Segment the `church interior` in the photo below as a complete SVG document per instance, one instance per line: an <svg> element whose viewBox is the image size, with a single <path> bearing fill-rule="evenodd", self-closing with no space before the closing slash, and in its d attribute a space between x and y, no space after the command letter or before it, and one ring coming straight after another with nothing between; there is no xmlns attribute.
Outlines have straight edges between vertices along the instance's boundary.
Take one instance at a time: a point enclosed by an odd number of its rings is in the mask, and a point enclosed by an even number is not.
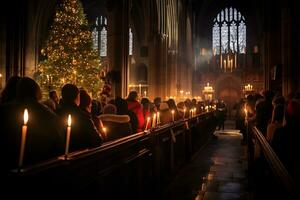
<svg viewBox="0 0 300 200"><path fill-rule="evenodd" d="M0 87L1 177L1 194L20 195L17 191L28 197L63 196L78 196L109 199L123 198L128 199L190 199L201 200L230 199L253 200L270 198L277 199L288 199L297 194L300 177L297 147L300 112L300 20L297 13L300 6L292 0L112 0L12 0L1 6L0 19Z"/></svg>

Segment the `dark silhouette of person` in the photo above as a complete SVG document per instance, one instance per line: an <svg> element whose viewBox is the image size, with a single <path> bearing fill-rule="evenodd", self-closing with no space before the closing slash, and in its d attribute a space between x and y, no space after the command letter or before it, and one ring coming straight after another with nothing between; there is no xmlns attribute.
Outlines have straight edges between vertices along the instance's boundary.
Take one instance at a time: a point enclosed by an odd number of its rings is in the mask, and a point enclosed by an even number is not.
<svg viewBox="0 0 300 200"><path fill-rule="evenodd" d="M25 108L28 110L29 118L27 125L27 134L25 146L24 161L24 165L31 164L58 156L63 154L63 140L61 136L61 130L58 125L58 116L39 102L41 98L41 93L39 85L35 81L28 77L24 77L18 81L16 89L16 102L11 102L1 105L0 110L0 120L1 138L0 142L1 150L0 149L2 162L1 166L9 169L17 167L20 151L22 125L24 124L23 115Z"/></svg>
<svg viewBox="0 0 300 200"><path fill-rule="evenodd" d="M72 120L71 130L70 145L70 152L73 151L80 150L88 148L99 147L102 143L102 138L100 134L95 126L93 122L90 114L81 110L79 106L80 100L79 89L75 85L71 84L65 84L62 89L62 99L60 107L57 112L61 119L61 126L65 128L67 127L67 118L70 113Z"/></svg>

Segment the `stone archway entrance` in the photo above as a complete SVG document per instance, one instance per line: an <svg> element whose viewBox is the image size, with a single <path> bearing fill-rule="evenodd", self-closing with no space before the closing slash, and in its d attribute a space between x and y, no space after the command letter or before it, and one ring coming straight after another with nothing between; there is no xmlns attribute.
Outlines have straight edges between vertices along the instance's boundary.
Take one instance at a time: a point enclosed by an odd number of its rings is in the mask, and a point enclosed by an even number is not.
<svg viewBox="0 0 300 200"><path fill-rule="evenodd" d="M224 74L226 75L222 75L217 79L216 84L216 89L215 93L217 98L224 101L226 103L228 110L228 118L233 118L235 115L236 111L234 108L234 106L239 99L240 99L242 94L241 92L242 83L241 79L233 75L229 74Z"/></svg>

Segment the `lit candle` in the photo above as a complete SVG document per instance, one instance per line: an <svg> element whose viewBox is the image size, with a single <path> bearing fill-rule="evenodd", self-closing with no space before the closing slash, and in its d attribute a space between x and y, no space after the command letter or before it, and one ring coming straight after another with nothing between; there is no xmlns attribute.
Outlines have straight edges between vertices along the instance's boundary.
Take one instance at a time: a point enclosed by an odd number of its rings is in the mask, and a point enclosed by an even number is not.
<svg viewBox="0 0 300 200"><path fill-rule="evenodd" d="M183 118L185 118L186 108L184 108L184 109L183 112L184 110Z"/></svg>
<svg viewBox="0 0 300 200"><path fill-rule="evenodd" d="M144 97L148 96L147 95L147 92L145 90L144 92Z"/></svg>
<svg viewBox="0 0 300 200"><path fill-rule="evenodd" d="M139 92L141 96L142 91L141 84L139 84Z"/></svg>
<svg viewBox="0 0 300 200"><path fill-rule="evenodd" d="M107 136L107 128L106 127L102 127L102 130L104 134L106 140Z"/></svg>
<svg viewBox="0 0 300 200"><path fill-rule="evenodd" d="M247 120L248 116L248 112L245 104L244 110L245 114L245 117Z"/></svg>
<svg viewBox="0 0 300 200"><path fill-rule="evenodd" d="M160 124L160 112L157 112L157 125Z"/></svg>
<svg viewBox="0 0 300 200"><path fill-rule="evenodd" d="M148 127L150 121L150 117L147 117L147 121L146 124L144 132L145 131L149 128Z"/></svg>
<svg viewBox="0 0 300 200"><path fill-rule="evenodd" d="M174 112L176 111L172 110L171 109L172 116L172 120L174 123Z"/></svg>
<svg viewBox="0 0 300 200"><path fill-rule="evenodd" d="M74 80L76 86L77 80L77 71L75 69L74 72L73 71L75 78L75 82Z"/></svg>
<svg viewBox="0 0 300 200"><path fill-rule="evenodd" d="M235 68L237 68L237 54L235 54Z"/></svg>
<svg viewBox="0 0 300 200"><path fill-rule="evenodd" d="M18 165L19 169L22 167L23 163L24 153L26 140L27 132L27 124L29 116L28 115L28 110L26 109L25 108L23 117L24 119L24 123L22 127L21 144L20 150L19 161Z"/></svg>
<svg viewBox="0 0 300 200"><path fill-rule="evenodd" d="M2 74L0 72L0 91L2 88Z"/></svg>
<svg viewBox="0 0 300 200"><path fill-rule="evenodd" d="M67 130L66 140L65 151L65 158L67 158L69 151L70 138L71 132L71 116L69 113L67 123L68 123Z"/></svg>
<svg viewBox="0 0 300 200"><path fill-rule="evenodd" d="M154 128L156 124L156 114L153 115L152 124L152 128Z"/></svg>
<svg viewBox="0 0 300 200"><path fill-rule="evenodd" d="M222 53L220 53L220 67L222 70Z"/></svg>

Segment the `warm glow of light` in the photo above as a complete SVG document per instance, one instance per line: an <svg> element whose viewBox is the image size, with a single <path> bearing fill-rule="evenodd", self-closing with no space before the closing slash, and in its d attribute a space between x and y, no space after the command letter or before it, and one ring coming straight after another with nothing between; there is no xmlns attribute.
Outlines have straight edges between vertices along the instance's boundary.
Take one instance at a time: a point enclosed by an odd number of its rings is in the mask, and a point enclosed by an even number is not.
<svg viewBox="0 0 300 200"><path fill-rule="evenodd" d="M2 77L2 74L0 72L0 77Z"/></svg>
<svg viewBox="0 0 300 200"><path fill-rule="evenodd" d="M25 108L23 117L24 119L24 125L26 125L28 121L29 117L27 108L26 110Z"/></svg>
<svg viewBox="0 0 300 200"><path fill-rule="evenodd" d="M173 110L171 110L171 112L173 115L175 111Z"/></svg>
<svg viewBox="0 0 300 200"><path fill-rule="evenodd" d="M108 128L104 127L102 129L105 134L107 130L107 129Z"/></svg>
<svg viewBox="0 0 300 200"><path fill-rule="evenodd" d="M70 127L72 122L70 113L68 116L68 121L67 119L68 125Z"/></svg>

